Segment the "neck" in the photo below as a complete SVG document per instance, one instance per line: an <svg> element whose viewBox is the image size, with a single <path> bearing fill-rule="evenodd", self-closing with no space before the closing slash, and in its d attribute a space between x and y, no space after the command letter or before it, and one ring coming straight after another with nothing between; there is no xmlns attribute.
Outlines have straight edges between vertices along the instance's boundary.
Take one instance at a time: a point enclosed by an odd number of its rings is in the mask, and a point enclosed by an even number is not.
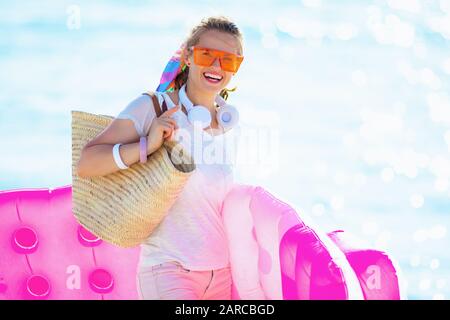
<svg viewBox="0 0 450 320"><path fill-rule="evenodd" d="M201 105L207 107L210 111L214 113L216 108L215 103L215 99L217 94L199 90L195 88L195 86L188 80L186 84L186 93L189 99L193 104L194 105Z"/></svg>

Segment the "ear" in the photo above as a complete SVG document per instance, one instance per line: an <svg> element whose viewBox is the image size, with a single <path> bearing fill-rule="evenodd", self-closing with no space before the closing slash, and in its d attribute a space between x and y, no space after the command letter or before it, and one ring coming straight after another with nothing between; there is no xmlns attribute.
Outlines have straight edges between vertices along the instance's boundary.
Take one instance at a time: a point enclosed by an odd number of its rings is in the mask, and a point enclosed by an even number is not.
<svg viewBox="0 0 450 320"><path fill-rule="evenodd" d="M188 59L188 49L184 48L183 51L181 58L188 67L190 66L190 63Z"/></svg>

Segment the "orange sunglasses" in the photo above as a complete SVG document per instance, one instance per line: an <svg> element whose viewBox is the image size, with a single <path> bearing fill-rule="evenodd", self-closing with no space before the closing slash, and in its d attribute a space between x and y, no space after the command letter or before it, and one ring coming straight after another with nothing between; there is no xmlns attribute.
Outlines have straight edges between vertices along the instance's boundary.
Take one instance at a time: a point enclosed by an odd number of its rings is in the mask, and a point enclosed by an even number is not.
<svg viewBox="0 0 450 320"><path fill-rule="evenodd" d="M219 58L221 68L223 71L236 73L238 70L242 62L244 57L236 54L224 51L209 48L192 46L190 50L193 50L194 59L194 63L201 66L208 67L212 65L217 58Z"/></svg>

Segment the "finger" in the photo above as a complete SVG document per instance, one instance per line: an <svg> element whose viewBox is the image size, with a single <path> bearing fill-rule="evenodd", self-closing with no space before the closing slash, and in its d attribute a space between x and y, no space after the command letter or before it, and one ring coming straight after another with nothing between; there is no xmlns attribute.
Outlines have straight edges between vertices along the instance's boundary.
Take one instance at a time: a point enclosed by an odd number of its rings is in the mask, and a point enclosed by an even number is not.
<svg viewBox="0 0 450 320"><path fill-rule="evenodd" d="M178 129L178 124L176 120L171 118L164 118L161 120L165 123L169 123L171 124L176 128L174 129Z"/></svg>
<svg viewBox="0 0 450 320"><path fill-rule="evenodd" d="M168 124L163 124L161 125L163 133L163 138L167 138L166 137L171 135L171 134L174 129L172 125Z"/></svg>
<svg viewBox="0 0 450 320"><path fill-rule="evenodd" d="M170 109L169 109L163 113L160 117L169 117L177 111L178 111L180 107L181 106L177 105L176 106Z"/></svg>
<svg viewBox="0 0 450 320"><path fill-rule="evenodd" d="M169 132L164 136L164 139L168 139L172 136L173 132L173 131Z"/></svg>
<svg viewBox="0 0 450 320"><path fill-rule="evenodd" d="M171 123L160 123L160 127L164 130L169 129L174 129L174 125Z"/></svg>
<svg viewBox="0 0 450 320"><path fill-rule="evenodd" d="M162 119L158 119L159 121L159 123L164 124L168 124L172 126L173 126L174 129L178 129L179 128L177 123L174 119L170 118L166 118Z"/></svg>
<svg viewBox="0 0 450 320"><path fill-rule="evenodd" d="M168 132L167 130L163 136L164 139L166 139L172 135L173 131L173 129L169 129Z"/></svg>
<svg viewBox="0 0 450 320"><path fill-rule="evenodd" d="M163 119L158 119L160 123L169 123L173 125L174 127L178 127L176 120L172 118L161 118Z"/></svg>

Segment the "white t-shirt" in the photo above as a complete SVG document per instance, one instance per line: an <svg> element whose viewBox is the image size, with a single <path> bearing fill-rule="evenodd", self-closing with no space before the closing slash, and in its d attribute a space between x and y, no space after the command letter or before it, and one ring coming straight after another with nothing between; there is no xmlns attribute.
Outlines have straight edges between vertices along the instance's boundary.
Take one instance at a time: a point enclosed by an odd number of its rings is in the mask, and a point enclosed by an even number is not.
<svg viewBox="0 0 450 320"><path fill-rule="evenodd" d="M228 143L237 136L238 129L234 128L218 136L212 136L203 131L203 142L200 149L214 155L220 155L216 159L223 159L219 163L201 162L196 154L191 153L196 163L196 170L189 178L182 192L160 224L141 246L140 260L138 268L157 264L172 260L178 261L185 267L192 270L210 270L226 267L229 263L228 245L221 216L223 200L232 187L233 181L233 159L234 155L230 155L227 149ZM145 94L134 99L116 118L133 120L138 136L147 136L152 121L156 115L151 98ZM179 127L193 134L194 129L180 108L173 116ZM174 108L174 103L166 93L155 92L161 105L165 99L168 109ZM194 143L189 143L179 139L187 149L193 151Z"/></svg>

